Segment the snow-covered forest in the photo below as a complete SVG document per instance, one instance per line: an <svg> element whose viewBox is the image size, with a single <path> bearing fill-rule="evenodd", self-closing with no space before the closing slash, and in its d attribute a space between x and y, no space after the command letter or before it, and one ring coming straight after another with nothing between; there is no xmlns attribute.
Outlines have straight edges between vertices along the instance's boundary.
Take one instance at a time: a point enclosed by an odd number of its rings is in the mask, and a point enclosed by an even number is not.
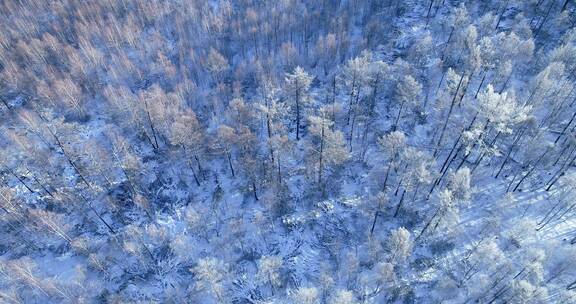
<svg viewBox="0 0 576 304"><path fill-rule="evenodd" d="M270 1L246 0L51 0L0 0L0 303L295 303L299 304L408 303L576 303L576 0L288 0Z"/></svg>

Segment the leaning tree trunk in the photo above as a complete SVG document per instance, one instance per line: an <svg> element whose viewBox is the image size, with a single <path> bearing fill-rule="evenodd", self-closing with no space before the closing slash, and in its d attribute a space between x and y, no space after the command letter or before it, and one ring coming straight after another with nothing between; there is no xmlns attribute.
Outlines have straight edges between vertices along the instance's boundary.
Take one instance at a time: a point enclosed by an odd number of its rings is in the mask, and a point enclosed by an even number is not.
<svg viewBox="0 0 576 304"><path fill-rule="evenodd" d="M513 189L512 192L515 192L520 186L525 179L535 170L536 166L540 161L548 152L550 149L548 148L538 159L534 164L530 170L524 175L518 183ZM529 165L530 167L530 162Z"/></svg>
<svg viewBox="0 0 576 304"><path fill-rule="evenodd" d="M404 106L405 101L403 100L400 105L400 109L399 110L393 126L393 130L396 130L398 126L399 120L401 116L402 110Z"/></svg>
<svg viewBox="0 0 576 304"><path fill-rule="evenodd" d="M231 170L232 177L235 177L235 174L234 169L232 163L231 156L230 152L227 152L227 157L229 164L229 166Z"/></svg>
<svg viewBox="0 0 576 304"><path fill-rule="evenodd" d="M182 146L184 152L184 156L187 161L188 164L193 174L193 176L198 187L199 185L200 187L200 182L194 168L194 166L192 163L191 158L190 160L187 154L185 146Z"/></svg>
<svg viewBox="0 0 576 304"><path fill-rule="evenodd" d="M555 1L551 1L551 3L547 11L543 21L542 22L539 26L534 35L534 37L537 37L540 31L543 27L543 26L546 22L549 16L550 12L553 7L555 3Z"/></svg>
<svg viewBox="0 0 576 304"><path fill-rule="evenodd" d="M441 59L439 60L443 61L444 59L445 53L451 41L451 39L453 35L455 29L453 26L452 28L447 41L445 46L442 52Z"/></svg>
<svg viewBox="0 0 576 304"><path fill-rule="evenodd" d="M85 185L86 184L91 190L92 188L91 184L87 181L74 162L64 148L63 144L53 131L49 128L48 129L49 131L54 138L56 140L57 144L63 153L68 162L79 176Z"/></svg>
<svg viewBox="0 0 576 304"><path fill-rule="evenodd" d="M499 15L495 28L496 29L498 29L500 23L503 16L506 11L508 4L508 0L505 4L505 5L502 11Z"/></svg>
<svg viewBox="0 0 576 304"><path fill-rule="evenodd" d="M433 6L435 0L431 0L430 3L430 4L427 11L426 18L426 26L428 25L430 13Z"/></svg>
<svg viewBox="0 0 576 304"><path fill-rule="evenodd" d="M8 172L18 180L30 193L35 193L35 191L30 188L23 180L20 176L17 175L14 171L9 168L7 168Z"/></svg>
<svg viewBox="0 0 576 304"><path fill-rule="evenodd" d="M576 111L572 116L570 120L567 125L563 128L562 132L559 134L554 143L555 145L559 140L565 133L568 128L572 123L574 119L576 116Z"/></svg>
<svg viewBox="0 0 576 304"><path fill-rule="evenodd" d="M451 102L450 108L445 121L442 128L437 145L438 146L440 146L443 139L444 134L451 115L452 113L455 102L458 95L459 89L463 80L464 76L464 74L462 74L462 75L457 86L456 91ZM438 150L437 148L433 156L436 156Z"/></svg>
<svg viewBox="0 0 576 304"><path fill-rule="evenodd" d="M393 217L396 218L402 206L404 201L404 197L406 192L406 189L404 189L402 194L401 197L401 198L398 204L394 214Z"/></svg>
<svg viewBox="0 0 576 304"><path fill-rule="evenodd" d="M153 137L154 141L153 149L158 149L159 147L156 133L154 124L151 117L148 107L147 101L144 99L146 114L147 112L147 117L149 122Z"/></svg>
<svg viewBox="0 0 576 304"><path fill-rule="evenodd" d="M415 241L417 241L422 237L429 227L434 220L438 215L440 211L440 208L438 208L430 219L424 227L420 233L415 239Z"/></svg>
<svg viewBox="0 0 576 304"><path fill-rule="evenodd" d="M549 185L546 189L546 191L549 191L554 184L562 177L565 175L567 169L574 164L574 161L576 161L576 154L571 160L564 165L555 177L548 182L550 183Z"/></svg>
<svg viewBox="0 0 576 304"><path fill-rule="evenodd" d="M205 181L206 177L205 173L204 171L199 160L198 156L196 155L194 155L194 157L197 163L198 170L202 176L202 177Z"/></svg>
<svg viewBox="0 0 576 304"><path fill-rule="evenodd" d="M256 183L254 179L252 181L253 191L254 199L257 201L259 201L259 199L257 195L257 192Z"/></svg>

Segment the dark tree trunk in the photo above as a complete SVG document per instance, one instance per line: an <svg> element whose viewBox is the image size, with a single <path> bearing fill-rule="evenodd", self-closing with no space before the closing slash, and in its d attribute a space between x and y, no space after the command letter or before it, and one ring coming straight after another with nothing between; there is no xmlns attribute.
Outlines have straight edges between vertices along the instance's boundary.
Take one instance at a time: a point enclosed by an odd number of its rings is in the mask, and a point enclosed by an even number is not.
<svg viewBox="0 0 576 304"><path fill-rule="evenodd" d="M576 156L574 156L570 161L563 166L555 177L554 177L548 182L550 183L548 187L547 186L546 191L549 191L554 184L562 177L564 176L566 171L568 168L568 167L572 166L575 160L576 160Z"/></svg>
<svg viewBox="0 0 576 304"><path fill-rule="evenodd" d="M354 103L352 111L352 119L350 131L350 143L349 141L350 152L352 152L352 147L354 134L354 129L356 117L356 109L358 102L359 94L357 94L356 98L356 102Z"/></svg>
<svg viewBox="0 0 576 304"><path fill-rule="evenodd" d="M377 210L374 215L374 216L370 232L370 236L372 236L374 231L377 220L379 216L380 211L378 210Z"/></svg>
<svg viewBox="0 0 576 304"><path fill-rule="evenodd" d="M472 167L471 173L473 173L482 161L486 155L486 152L482 152L474 164L473 169ZM501 132L498 132L493 140L490 142L489 147L492 147L499 136L500 136Z"/></svg>
<svg viewBox="0 0 576 304"><path fill-rule="evenodd" d="M544 156L548 153L549 149L545 149L547 150L536 160L532 166L532 167L521 179L518 183L513 189L512 192L516 191L520 186L525 179L535 170L536 166ZM530 164L529 165L530 167Z"/></svg>
<svg viewBox="0 0 576 304"><path fill-rule="evenodd" d="M437 145L437 147L440 146L448 123L457 97L458 95L459 89L463 80L464 76L464 74L462 74L462 75L457 86L456 91L451 102L450 108L445 121L442 128ZM436 156L438 150L437 148L433 156Z"/></svg>
<svg viewBox="0 0 576 304"><path fill-rule="evenodd" d="M444 59L445 53L451 41L451 39L453 35L455 29L453 26L452 28L447 41L445 46L442 52L441 59L439 60L443 61Z"/></svg>
<svg viewBox="0 0 576 304"><path fill-rule="evenodd" d="M576 111L572 116L570 120L566 126L564 127L562 131L558 136L554 143L555 145L559 140L565 133L568 128L572 123L574 119L576 116Z"/></svg>
<svg viewBox="0 0 576 304"><path fill-rule="evenodd" d="M507 163L510 158L510 156L512 152L523 135L527 129L528 128L523 128L519 135L517 136L512 144L509 148L507 152L506 156L496 175L495 174L495 178L499 178L498 177Z"/></svg>
<svg viewBox="0 0 576 304"><path fill-rule="evenodd" d="M383 184L382 191L384 192L386 191L387 181L389 177L389 175L392 165L393 159L390 159L388 163L388 166L385 177Z"/></svg>
<svg viewBox="0 0 576 304"><path fill-rule="evenodd" d="M63 144L60 140L56 135L49 127L48 129L49 131L54 138L56 140L57 144L63 153L66 158L68 162L79 176L83 182L85 184L91 189L93 188L92 187L90 183L86 180L76 165L72 160L64 148Z"/></svg>
<svg viewBox="0 0 576 304"><path fill-rule="evenodd" d="M319 166L319 184L321 184L322 180L323 162L323 155L324 137L324 124L322 124L321 134L320 147Z"/></svg>
<svg viewBox="0 0 576 304"><path fill-rule="evenodd" d="M427 11L426 18L426 26L428 25L430 13L433 6L435 0L431 0L430 3L430 4Z"/></svg>
<svg viewBox="0 0 576 304"><path fill-rule="evenodd" d="M201 185L197 175L194 169L194 167L190 161L188 161L189 166L193 174L193 176L198 187L199 186Z"/></svg>
<svg viewBox="0 0 576 304"><path fill-rule="evenodd" d="M296 92L296 114L297 118L296 135L296 139L299 140L300 138L299 134L300 128L300 100L299 102L300 95L299 97L300 93L298 89Z"/></svg>
<svg viewBox="0 0 576 304"><path fill-rule="evenodd" d="M255 180L253 180L252 182L253 192L254 198L257 202L259 199L257 195L257 190Z"/></svg>
<svg viewBox="0 0 576 304"><path fill-rule="evenodd" d="M148 108L147 101L144 99L147 116L150 126L153 135L154 143L153 148L156 149L160 148L159 147L156 133L154 125Z"/></svg>
<svg viewBox="0 0 576 304"><path fill-rule="evenodd" d="M278 167L278 180L280 184L282 182L281 175L281 168L280 157L277 157Z"/></svg>
<svg viewBox="0 0 576 304"><path fill-rule="evenodd" d="M395 122L392 128L394 130L396 130L398 127L399 120L401 116L402 110L404 106L405 101L402 101L400 105L400 107L397 116L395 120Z"/></svg>
<svg viewBox="0 0 576 304"><path fill-rule="evenodd" d="M401 208L404 201L404 197L405 197L406 190L404 189L402 194L401 197L401 198L398 204L394 214L393 217L396 218Z"/></svg>
<svg viewBox="0 0 576 304"><path fill-rule="evenodd" d="M95 209L92 205L92 203L88 201L88 199L81 194L80 195L82 198L88 205L90 209L97 217L108 229L111 233L115 234L116 233L115 231L102 217Z"/></svg>
<svg viewBox="0 0 576 304"><path fill-rule="evenodd" d="M481 80L481 82L477 89L476 93L475 94L474 98L477 99L477 97L480 91L485 80L485 78L487 73L488 72L484 71L483 76Z"/></svg>
<svg viewBox="0 0 576 304"><path fill-rule="evenodd" d="M567 6L570 1L571 0L565 0L565 1L562 7L561 11L564 12L562 11L566 10Z"/></svg>
<svg viewBox="0 0 576 304"><path fill-rule="evenodd" d="M4 98L0 97L0 100L8 110L11 110L11 108L7 102Z"/></svg>
<svg viewBox="0 0 576 304"><path fill-rule="evenodd" d="M442 74L441 78L436 90L435 94L437 94L442 84L446 74L446 71L443 71Z"/></svg>
<svg viewBox="0 0 576 304"><path fill-rule="evenodd" d="M534 35L534 37L535 39L538 35L540 31L543 27L543 26L546 22L549 16L551 10L555 3L555 1L551 1L550 5L547 11L543 21L542 22L539 26Z"/></svg>
<svg viewBox="0 0 576 304"><path fill-rule="evenodd" d="M440 209L437 209L433 215L424 227L420 233L415 239L415 241L418 241L422 235L426 232L429 227L439 213L440 211Z"/></svg>
<svg viewBox="0 0 576 304"><path fill-rule="evenodd" d="M498 29L500 23L504 13L505 13L508 5L508 0L505 4L505 5L502 11L499 15L496 26L495 25L495 29Z"/></svg>
<svg viewBox="0 0 576 304"><path fill-rule="evenodd" d="M34 193L36 192L30 188L23 180L20 176L19 176L12 170L8 168L8 172L18 180L29 192Z"/></svg>
<svg viewBox="0 0 576 304"><path fill-rule="evenodd" d="M198 170L202 176L203 179L206 179L205 173L201 165L198 157L196 156L198 155L194 155L194 157L197 163Z"/></svg>
<svg viewBox="0 0 576 304"><path fill-rule="evenodd" d="M227 156L228 160L230 169L231 171L232 177L235 177L235 174L231 159L231 155L228 151Z"/></svg>
<svg viewBox="0 0 576 304"><path fill-rule="evenodd" d="M43 190L52 197L54 198L54 196L42 182L37 178L35 177L37 176L32 175L32 176L36 183L40 185Z"/></svg>

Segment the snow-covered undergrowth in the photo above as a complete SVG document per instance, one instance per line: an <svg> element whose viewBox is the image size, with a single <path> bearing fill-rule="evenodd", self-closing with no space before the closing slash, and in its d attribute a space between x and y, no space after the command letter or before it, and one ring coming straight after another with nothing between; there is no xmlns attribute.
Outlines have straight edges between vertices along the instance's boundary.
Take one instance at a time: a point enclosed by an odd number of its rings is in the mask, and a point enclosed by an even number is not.
<svg viewBox="0 0 576 304"><path fill-rule="evenodd" d="M140 1L17 1L0 2L0 303L576 303L576 89L576 4L570 0L490 1Z"/></svg>

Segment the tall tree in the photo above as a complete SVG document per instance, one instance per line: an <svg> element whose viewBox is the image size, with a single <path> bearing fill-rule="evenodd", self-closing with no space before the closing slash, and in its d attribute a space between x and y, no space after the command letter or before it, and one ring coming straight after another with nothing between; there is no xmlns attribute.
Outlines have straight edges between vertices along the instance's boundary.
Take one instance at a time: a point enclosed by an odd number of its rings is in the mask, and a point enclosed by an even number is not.
<svg viewBox="0 0 576 304"><path fill-rule="evenodd" d="M285 80L286 86L286 94L294 100L296 119L296 139L300 140L301 116L304 109L304 105L309 102L309 96L308 94L313 77L306 73L302 68L298 66L294 70L291 74L286 74Z"/></svg>

